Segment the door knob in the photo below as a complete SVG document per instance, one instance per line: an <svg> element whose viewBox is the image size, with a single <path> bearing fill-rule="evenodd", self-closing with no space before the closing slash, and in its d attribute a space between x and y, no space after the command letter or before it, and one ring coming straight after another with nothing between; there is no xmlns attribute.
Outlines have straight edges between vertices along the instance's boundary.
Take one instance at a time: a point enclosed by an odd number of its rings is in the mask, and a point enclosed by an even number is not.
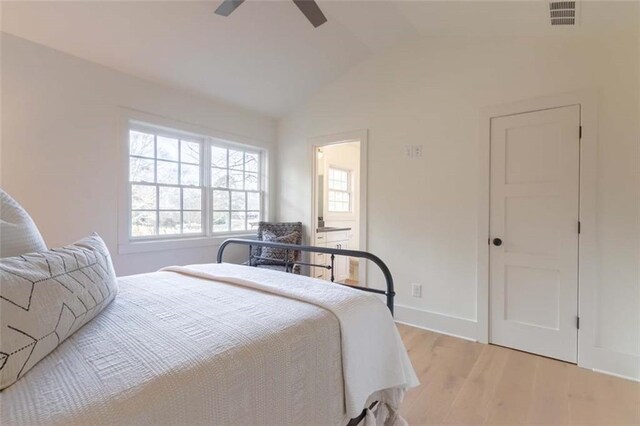
<svg viewBox="0 0 640 426"><path fill-rule="evenodd" d="M502 240L499 238L494 238L493 240L493 244L496 246L501 246L502 244Z"/></svg>

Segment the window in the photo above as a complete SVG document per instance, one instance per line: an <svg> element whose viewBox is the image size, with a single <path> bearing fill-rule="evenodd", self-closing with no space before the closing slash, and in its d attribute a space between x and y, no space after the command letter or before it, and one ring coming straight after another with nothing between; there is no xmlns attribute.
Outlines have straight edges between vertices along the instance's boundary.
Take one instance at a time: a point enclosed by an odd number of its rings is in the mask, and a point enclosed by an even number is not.
<svg viewBox="0 0 640 426"><path fill-rule="evenodd" d="M144 126L131 125L129 133L129 207L130 239L155 239L212 235L218 233L253 230L262 216L261 165L261 152L228 146L223 142L210 138L200 137Z"/></svg>
<svg viewBox="0 0 640 426"><path fill-rule="evenodd" d="M211 146L211 181L212 215L212 232L223 232L249 230L257 229L261 214L260 167L260 158L259 153L226 148L217 146Z"/></svg>
<svg viewBox="0 0 640 426"><path fill-rule="evenodd" d="M328 212L334 212L343 213L351 211L350 173L349 171L333 168L330 167L328 171Z"/></svg>

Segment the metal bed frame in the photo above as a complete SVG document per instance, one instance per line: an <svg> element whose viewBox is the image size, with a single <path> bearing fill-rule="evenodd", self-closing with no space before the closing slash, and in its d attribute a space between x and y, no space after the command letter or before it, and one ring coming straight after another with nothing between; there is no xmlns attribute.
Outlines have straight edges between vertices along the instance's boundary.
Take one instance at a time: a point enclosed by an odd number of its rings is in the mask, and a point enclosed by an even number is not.
<svg viewBox="0 0 640 426"><path fill-rule="evenodd" d="M285 250L285 260L284 262L285 272L292 273L295 265L303 265L324 268L331 271L331 281L334 282L334 263L336 255L367 259L376 264L381 270L384 276L386 283L386 290L382 290L339 283L335 284L343 285L367 292L385 295L387 306L393 317L394 311L394 299L395 295L393 279L391 274L386 264L377 256L365 251L338 249L322 247L280 243L246 239L240 239L232 238L224 241L220 246L217 253L217 263L222 263L224 251L226 247L233 244L248 246L249 250L249 266L259 266L255 261L266 258L254 255L253 247L269 247L283 249ZM289 250L296 251L314 253L321 253L330 254L330 265L325 265L297 261L293 262L289 262ZM359 424L366 415L366 409L364 409L359 416L350 420L346 426L355 426ZM369 409L372 410L378 404L377 400L370 405Z"/></svg>
<svg viewBox="0 0 640 426"><path fill-rule="evenodd" d="M226 247L233 244L248 246L249 250L249 266L258 266L255 261L265 259L254 254L253 247L267 247L285 249L285 260L284 262L285 272L293 272L294 265L301 265L324 268L331 272L331 281L334 282L334 266L335 256L343 256L367 259L376 264L381 270L384 276L386 283L386 290L383 290L340 283L335 283L363 291L373 293L384 295L386 298L386 303L392 315L394 314L394 299L395 295L393 279L391 274L386 264L377 256L368 252L356 250L338 249L332 248L269 242L256 240L231 238L224 241L220 246L217 253L217 263L222 263L224 251ZM289 251L295 251L330 254L330 264L326 265L303 262L299 261L289 262Z"/></svg>

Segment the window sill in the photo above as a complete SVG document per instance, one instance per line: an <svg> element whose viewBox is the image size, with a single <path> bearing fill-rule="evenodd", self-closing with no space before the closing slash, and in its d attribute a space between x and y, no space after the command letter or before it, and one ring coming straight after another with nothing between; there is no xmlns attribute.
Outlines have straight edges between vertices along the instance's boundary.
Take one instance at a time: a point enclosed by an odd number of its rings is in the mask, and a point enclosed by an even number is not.
<svg viewBox="0 0 640 426"><path fill-rule="evenodd" d="M233 233L224 235L204 237L204 236L188 238L157 240L151 240L129 241L118 244L118 254L129 254L158 251L218 246L225 240L231 238L243 238L252 239L256 238L256 234L252 233L248 234L244 233Z"/></svg>

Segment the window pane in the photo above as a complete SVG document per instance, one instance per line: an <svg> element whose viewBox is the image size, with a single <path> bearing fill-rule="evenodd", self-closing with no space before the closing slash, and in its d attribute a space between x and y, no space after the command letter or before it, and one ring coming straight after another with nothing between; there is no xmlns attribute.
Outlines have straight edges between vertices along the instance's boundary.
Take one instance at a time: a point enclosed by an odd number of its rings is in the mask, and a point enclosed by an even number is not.
<svg viewBox="0 0 640 426"><path fill-rule="evenodd" d="M229 150L229 167L230 169L234 169L243 170L244 162L244 152L240 151Z"/></svg>
<svg viewBox="0 0 640 426"><path fill-rule="evenodd" d="M157 158L167 160L178 161L178 147L179 147L177 139L169 138L158 136L157 139Z"/></svg>
<svg viewBox="0 0 640 426"><path fill-rule="evenodd" d="M259 170L259 154L249 153L245 153L245 170L251 172L258 172Z"/></svg>
<svg viewBox="0 0 640 426"><path fill-rule="evenodd" d="M156 187L147 185L131 185L131 204L132 210L156 210Z"/></svg>
<svg viewBox="0 0 640 426"><path fill-rule="evenodd" d="M231 209L234 210L245 210L246 208L246 203L245 192L241 192L233 191L231 193Z"/></svg>
<svg viewBox="0 0 640 426"><path fill-rule="evenodd" d="M201 211L188 211L183 213L183 233L202 233L202 215Z"/></svg>
<svg viewBox="0 0 640 426"><path fill-rule="evenodd" d="M243 231L249 229L255 230L262 216L262 196L260 192L261 154L257 152L246 152L242 149L230 149L211 145L207 146L196 138L184 139L161 136L152 131L148 133L130 130L129 140L130 162L132 236L143 236L193 234L202 234L206 223L210 221L213 232ZM203 189L203 173L207 172L201 166L210 168L210 187ZM210 151L210 159L202 159L204 148ZM208 212L202 211L205 205L212 210ZM204 182L209 181L204 175Z"/></svg>
<svg viewBox="0 0 640 426"><path fill-rule="evenodd" d="M227 168L227 150L223 148L219 148L217 147L211 146L211 166L222 168Z"/></svg>
<svg viewBox="0 0 640 426"><path fill-rule="evenodd" d="M243 172L241 171L236 171L230 170L229 173L229 188L232 189L243 189Z"/></svg>
<svg viewBox="0 0 640 426"><path fill-rule="evenodd" d="M346 171L335 169L330 168L329 171L328 184L328 188L334 190L347 191L349 184L349 173Z"/></svg>
<svg viewBox="0 0 640 426"><path fill-rule="evenodd" d="M187 185L200 186L200 171L199 166L186 164L181 164L181 185Z"/></svg>
<svg viewBox="0 0 640 426"><path fill-rule="evenodd" d="M145 157L154 158L154 135L135 131L131 130L130 133L130 155L142 156Z"/></svg>
<svg viewBox="0 0 640 426"><path fill-rule="evenodd" d="M180 188L170 187L165 187L159 186L159 208L162 210L180 210Z"/></svg>
<svg viewBox="0 0 640 426"><path fill-rule="evenodd" d="M328 204L328 210L334 212L336 211L336 203L330 201Z"/></svg>
<svg viewBox="0 0 640 426"><path fill-rule="evenodd" d="M229 231L229 212L213 212L213 232L224 232Z"/></svg>
<svg viewBox="0 0 640 426"><path fill-rule="evenodd" d="M244 212L232 212L231 215L231 230L234 231L238 231L245 230L246 228L246 213Z"/></svg>
<svg viewBox="0 0 640 426"><path fill-rule="evenodd" d="M196 142L181 141L180 145L181 147L181 162L185 162L189 163L198 164L200 163L200 144Z"/></svg>
<svg viewBox="0 0 640 426"><path fill-rule="evenodd" d="M229 191L213 190L213 210L229 210L229 202L230 200Z"/></svg>
<svg viewBox="0 0 640 426"><path fill-rule="evenodd" d="M258 175L253 173L245 173L245 190L258 190Z"/></svg>
<svg viewBox="0 0 640 426"><path fill-rule="evenodd" d="M198 188L183 188L183 209L190 210L198 210L202 209L202 202L201 198L202 190Z"/></svg>
<svg viewBox="0 0 640 426"><path fill-rule="evenodd" d="M211 173L211 187L227 188L227 171L224 169L212 168Z"/></svg>
<svg viewBox="0 0 640 426"><path fill-rule="evenodd" d="M143 182L154 183L154 174L155 161L153 160L143 159L132 157L130 159L130 182Z"/></svg>
<svg viewBox="0 0 640 426"><path fill-rule="evenodd" d="M250 210L260 210L260 193L253 192L249 192L248 194L247 192L247 209Z"/></svg>
<svg viewBox="0 0 640 426"><path fill-rule="evenodd" d="M132 237L150 236L157 234L155 228L156 222L156 212L150 212L132 211L131 218L132 216L131 230Z"/></svg>
<svg viewBox="0 0 640 426"><path fill-rule="evenodd" d="M180 234L180 211L176 212L170 211L171 212L160 211L159 214L159 234L164 235L176 234Z"/></svg>
<svg viewBox="0 0 640 426"><path fill-rule="evenodd" d="M178 164L176 163L164 161L157 161L157 179L158 183L173 184L178 184Z"/></svg>
<svg viewBox="0 0 640 426"><path fill-rule="evenodd" d="M247 229L250 230L257 230L258 224L260 220L260 212L256 211L250 211L248 212L247 213L247 225L248 223Z"/></svg>

